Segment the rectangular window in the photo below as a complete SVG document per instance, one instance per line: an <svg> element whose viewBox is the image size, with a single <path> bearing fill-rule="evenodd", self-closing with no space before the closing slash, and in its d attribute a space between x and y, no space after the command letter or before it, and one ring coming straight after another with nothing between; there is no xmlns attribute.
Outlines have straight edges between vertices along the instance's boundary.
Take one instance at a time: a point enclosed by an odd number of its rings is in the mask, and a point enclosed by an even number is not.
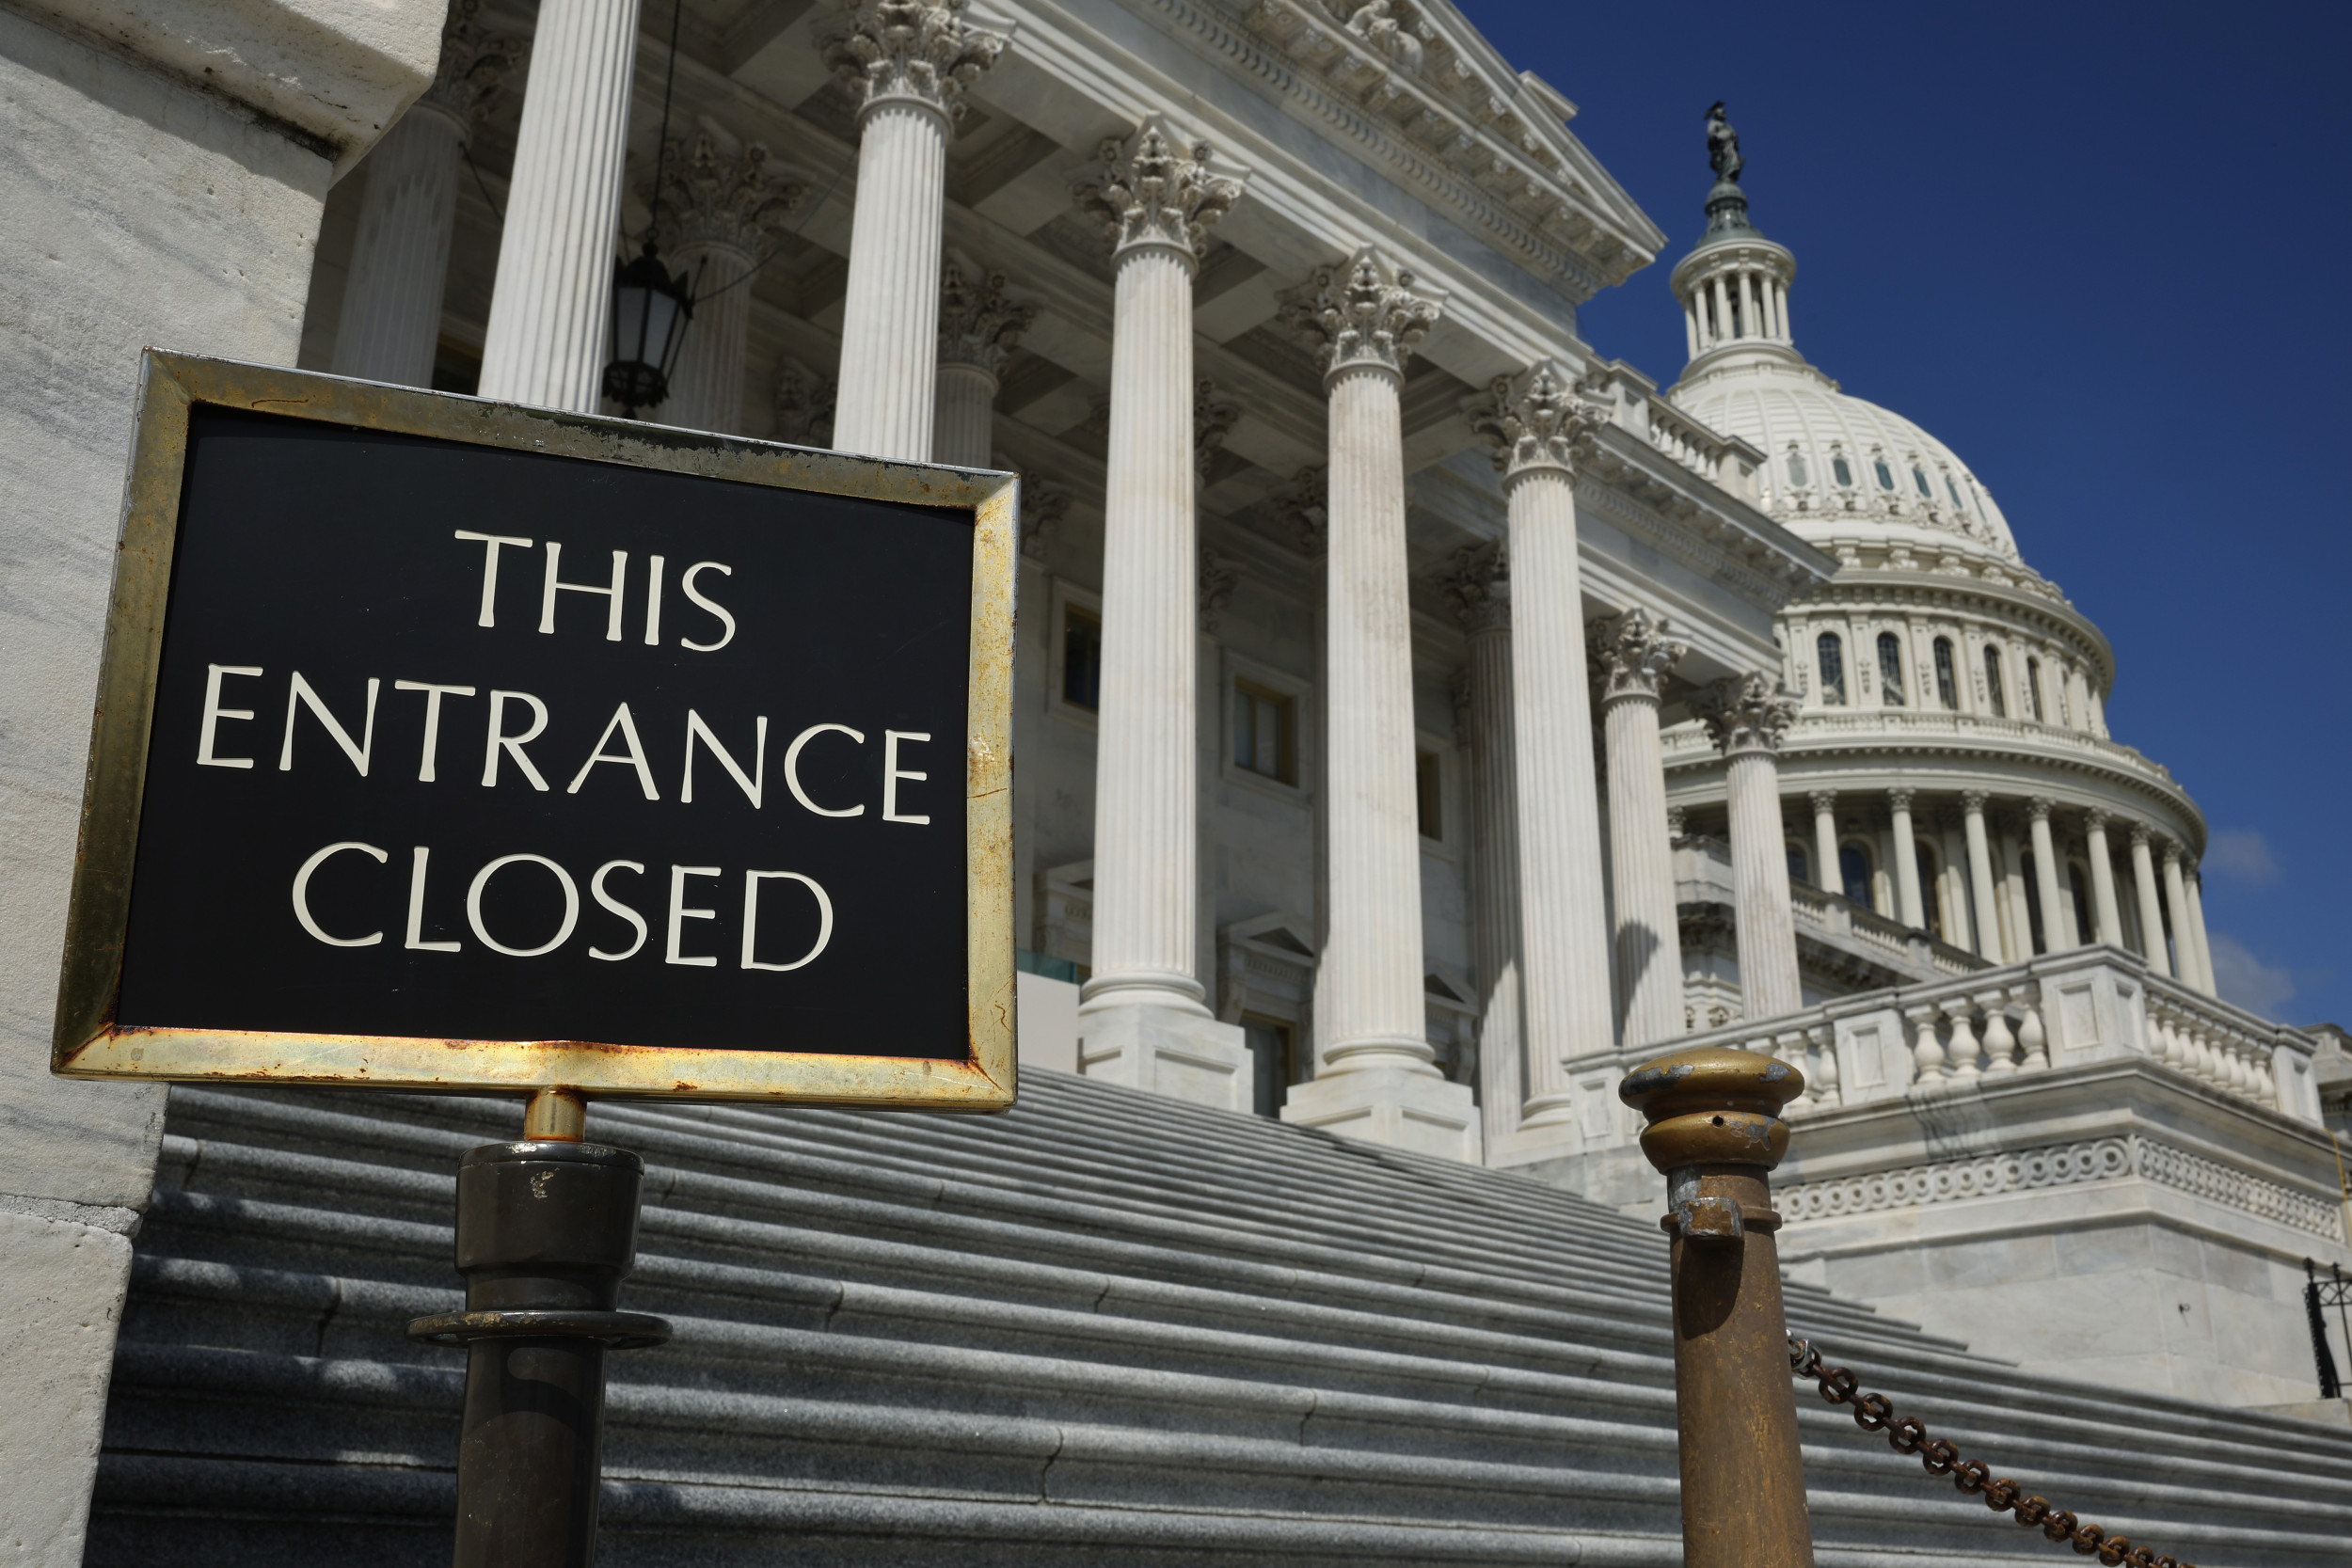
<svg viewBox="0 0 2352 1568"><path fill-rule="evenodd" d="M1885 705L1906 705L1906 683L1903 675L1899 637L1891 632L1883 632L1878 636L1877 642L1883 699Z"/></svg>
<svg viewBox="0 0 2352 1568"><path fill-rule="evenodd" d="M1822 701L1826 705L1844 705L1847 700L1842 641L1835 633L1823 633L1817 640L1817 653Z"/></svg>
<svg viewBox="0 0 2352 1568"><path fill-rule="evenodd" d="M1958 711L1957 688L1952 645L1948 639L1937 638L1933 644L1934 667L1938 699L1942 707L1948 711Z"/></svg>
<svg viewBox="0 0 2352 1568"><path fill-rule="evenodd" d="M1983 650L1984 672L1993 715L2007 718L2007 702L2003 680L2002 661L1998 648L1988 645Z"/></svg>
<svg viewBox="0 0 2352 1568"><path fill-rule="evenodd" d="M1425 839L1441 842L1443 837L1440 758L1435 752L1417 752L1416 769L1417 800L1420 833Z"/></svg>
<svg viewBox="0 0 2352 1568"><path fill-rule="evenodd" d="M2036 722L2046 722L2042 682L2042 668L2038 658L2028 657L2026 672L2027 691L2032 717Z"/></svg>
<svg viewBox="0 0 2352 1568"><path fill-rule="evenodd" d="M1062 700L1071 705L1091 711L1098 710L1101 667L1102 629L1099 615L1074 605L1066 605L1064 626L1064 666L1062 679Z"/></svg>
<svg viewBox="0 0 2352 1568"><path fill-rule="evenodd" d="M1232 757L1237 768L1286 784L1296 784L1295 703L1293 698L1237 678L1233 689L1234 741Z"/></svg>

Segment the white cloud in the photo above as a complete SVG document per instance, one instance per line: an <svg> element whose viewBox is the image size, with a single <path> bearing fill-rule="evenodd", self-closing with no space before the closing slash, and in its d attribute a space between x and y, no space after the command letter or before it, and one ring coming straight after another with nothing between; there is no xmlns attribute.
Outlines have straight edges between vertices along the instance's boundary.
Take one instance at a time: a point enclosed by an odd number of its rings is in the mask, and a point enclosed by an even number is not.
<svg viewBox="0 0 2352 1568"><path fill-rule="evenodd" d="M2278 1017L2278 1009L2294 997L2296 988L2293 974L2286 967L2265 964L2249 948L2225 933L2209 932L2209 943L2217 989L2224 999L2266 1017Z"/></svg>
<svg viewBox="0 0 2352 1568"><path fill-rule="evenodd" d="M2255 829L2222 829L2212 833L2201 864L2204 869L2251 886L2267 886L2280 880L2282 873L2275 856L2264 834Z"/></svg>

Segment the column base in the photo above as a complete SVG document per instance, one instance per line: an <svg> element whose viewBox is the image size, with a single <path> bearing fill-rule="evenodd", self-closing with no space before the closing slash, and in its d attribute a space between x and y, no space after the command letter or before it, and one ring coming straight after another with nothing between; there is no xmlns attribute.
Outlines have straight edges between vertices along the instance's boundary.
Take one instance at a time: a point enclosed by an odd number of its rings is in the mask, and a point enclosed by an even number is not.
<svg viewBox="0 0 2352 1568"><path fill-rule="evenodd" d="M1077 1068L1083 1074L1189 1102L1246 1114L1253 1110L1253 1063L1243 1030L1198 1011L1155 1003L1130 1003L1078 1010Z"/></svg>
<svg viewBox="0 0 2352 1568"><path fill-rule="evenodd" d="M1474 1164L1481 1163L1481 1117L1469 1085L1451 1082L1425 1069L1416 1071L1402 1067L1369 1067L1336 1072L1291 1086L1280 1113L1283 1121L1416 1152Z"/></svg>

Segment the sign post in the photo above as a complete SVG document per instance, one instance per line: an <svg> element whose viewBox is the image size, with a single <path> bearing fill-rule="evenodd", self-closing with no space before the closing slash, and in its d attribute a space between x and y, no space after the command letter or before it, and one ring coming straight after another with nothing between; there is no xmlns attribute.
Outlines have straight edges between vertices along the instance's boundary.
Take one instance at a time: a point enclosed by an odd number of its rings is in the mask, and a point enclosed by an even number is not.
<svg viewBox="0 0 2352 1568"><path fill-rule="evenodd" d="M998 1111L1014 1101L1009 715L1017 479L891 463L150 351L126 500L60 980L52 1070L63 1075L528 1094L523 1140L473 1150L459 1172L458 1254L468 1308L412 1326L418 1338L469 1347L458 1562L581 1565L591 1560L605 1349L660 1343L668 1325L615 1307L633 1254L640 1162L584 1139L586 1101L597 1095Z"/></svg>

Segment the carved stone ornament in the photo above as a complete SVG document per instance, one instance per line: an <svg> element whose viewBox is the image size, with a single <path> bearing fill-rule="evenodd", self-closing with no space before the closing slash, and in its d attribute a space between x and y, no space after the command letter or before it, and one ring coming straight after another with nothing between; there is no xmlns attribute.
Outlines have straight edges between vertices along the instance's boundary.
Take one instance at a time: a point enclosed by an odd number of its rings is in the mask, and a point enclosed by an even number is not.
<svg viewBox="0 0 2352 1568"><path fill-rule="evenodd" d="M1512 620L1507 543L1499 539L1463 546L1455 553L1451 566L1438 575L1435 582L1445 594L1464 630L1473 632L1509 628Z"/></svg>
<svg viewBox="0 0 2352 1568"><path fill-rule="evenodd" d="M1595 623L1590 633L1588 649L1591 667L1600 684L1603 703L1627 697L1657 702L1663 678L1688 652L1688 644L1668 636L1669 623L1665 617L1654 618L1638 607Z"/></svg>
<svg viewBox="0 0 2352 1568"><path fill-rule="evenodd" d="M1204 247L1206 228L1229 212L1243 191L1243 181L1209 172L1207 165L1212 153L1207 142L1184 143L1162 117L1152 116L1128 139L1107 138L1098 146L1101 178L1073 185L1073 197L1081 210L1100 220L1115 256L1139 245L1176 248L1197 264Z"/></svg>
<svg viewBox="0 0 2352 1568"><path fill-rule="evenodd" d="M2049 820L2057 803L2051 798L2036 796L2028 799L2026 805L2028 819L2032 821L2045 822Z"/></svg>
<svg viewBox="0 0 2352 1568"><path fill-rule="evenodd" d="M1815 790L1808 793L1808 801L1814 813L1818 816L1828 813L1834 813L1836 800L1836 792L1833 790Z"/></svg>
<svg viewBox="0 0 2352 1568"><path fill-rule="evenodd" d="M1212 547L1203 545L1199 551L1198 605L1200 628L1205 633L1214 634L1219 627L1223 611L1228 607L1241 578L1236 563Z"/></svg>
<svg viewBox="0 0 2352 1568"><path fill-rule="evenodd" d="M2086 809L2083 815L2083 826L2086 833L2103 833L2111 818L2111 814L2101 808L2094 807Z"/></svg>
<svg viewBox="0 0 2352 1568"><path fill-rule="evenodd" d="M1417 293L1413 273L1392 266L1375 246L1366 245L1345 262L1316 268L1307 283L1281 294L1281 320L1318 344L1327 377L1357 367L1375 367L1401 376L1411 349L1439 318L1443 296L1433 292Z"/></svg>
<svg viewBox="0 0 2352 1568"><path fill-rule="evenodd" d="M1196 383L1193 420L1196 473L1200 482L1205 484L1210 462L1242 415L1241 404L1218 395L1213 378L1201 377Z"/></svg>
<svg viewBox="0 0 2352 1568"><path fill-rule="evenodd" d="M2137 847L2150 845L2153 837L2153 830L2146 823L2135 822L2130 825L2128 832L2128 840L2131 845Z"/></svg>
<svg viewBox="0 0 2352 1568"><path fill-rule="evenodd" d="M435 80L419 102L441 110L456 120L468 137L500 93L509 76L525 63L530 46L525 40L488 31L478 22L483 0L453 0L442 34L442 47Z"/></svg>
<svg viewBox="0 0 2352 1568"><path fill-rule="evenodd" d="M942 361L976 364L1001 378L1005 360L1039 314L1039 307L1014 302L1004 294L1009 281L1002 272L984 271L966 259L951 253L943 261L938 354Z"/></svg>
<svg viewBox="0 0 2352 1568"><path fill-rule="evenodd" d="M860 116L888 102L909 102L926 106L954 120L964 115L966 87L993 64L1008 41L1003 36L968 25L961 16L967 0L850 0L818 33L825 63L857 98Z"/></svg>
<svg viewBox="0 0 2352 1568"><path fill-rule="evenodd" d="M1776 752L1788 727L1797 720L1801 705L1779 679L1754 673L1721 678L1701 689L1691 704L1693 713L1703 721L1710 736L1727 756L1754 751Z"/></svg>
<svg viewBox="0 0 2352 1568"><path fill-rule="evenodd" d="M1914 787L1899 786L1891 788L1887 791L1890 812L1910 812L1916 792Z"/></svg>
<svg viewBox="0 0 2352 1568"><path fill-rule="evenodd" d="M1472 428L1488 446L1496 469L1509 477L1540 467L1572 471L1577 450L1587 444L1593 432L1613 421L1613 405L1581 394L1567 372L1555 361L1546 358L1516 377L1497 377L1483 399L1471 402L1465 410Z"/></svg>
<svg viewBox="0 0 2352 1568"><path fill-rule="evenodd" d="M787 358L778 365L774 404L774 438L788 444L822 448L831 446L837 388L795 359Z"/></svg>
<svg viewBox="0 0 2352 1568"><path fill-rule="evenodd" d="M1269 503L1290 534L1295 547L1311 558L1320 558L1327 551L1327 469L1323 465L1299 469L1291 482L1269 498Z"/></svg>
<svg viewBox="0 0 2352 1568"><path fill-rule="evenodd" d="M723 245L755 260L764 249L771 225L795 212L807 195L806 183L770 166L770 150L755 141L731 156L713 134L705 129L689 137L673 138L664 159L661 190L658 193L663 224L662 247L674 254L693 245Z"/></svg>
<svg viewBox="0 0 2352 1568"><path fill-rule="evenodd" d="M1687 830L1686 823L1687 812L1684 806L1671 805L1666 809L1670 841L1678 841L1686 836Z"/></svg>
<svg viewBox="0 0 2352 1568"><path fill-rule="evenodd" d="M1961 798L1964 813L1983 814L1990 800L1990 791L1977 789L1962 791Z"/></svg>
<svg viewBox="0 0 2352 1568"><path fill-rule="evenodd" d="M1042 483L1024 483L1021 550L1025 557L1038 562L1044 562L1072 502L1071 493L1061 488Z"/></svg>
<svg viewBox="0 0 2352 1568"><path fill-rule="evenodd" d="M1427 32L1427 24L1417 22L1408 10L1400 18L1396 0L1367 0L1359 5L1351 2L1339 8L1345 13L1348 29L1411 71L1419 72L1424 65L1425 52L1422 35Z"/></svg>

